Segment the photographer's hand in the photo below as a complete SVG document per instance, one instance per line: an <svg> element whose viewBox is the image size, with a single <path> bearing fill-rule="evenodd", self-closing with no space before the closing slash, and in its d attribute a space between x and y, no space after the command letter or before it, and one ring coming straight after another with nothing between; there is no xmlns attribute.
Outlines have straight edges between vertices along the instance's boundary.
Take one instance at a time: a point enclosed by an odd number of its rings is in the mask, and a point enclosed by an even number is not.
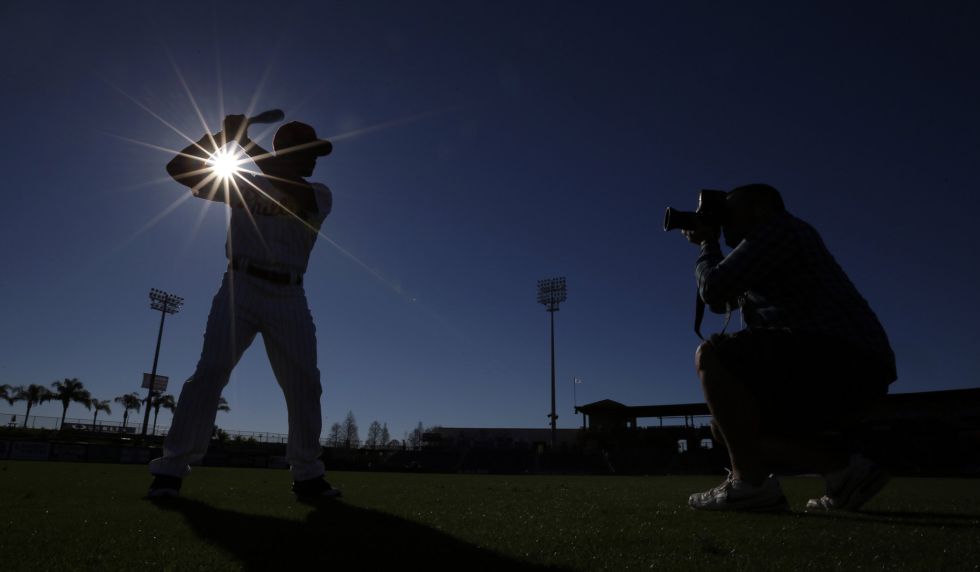
<svg viewBox="0 0 980 572"><path fill-rule="evenodd" d="M707 226L700 223L697 228L692 230L682 230L681 233L689 242L696 245L700 245L706 241L718 241L720 234L720 229L716 227Z"/></svg>

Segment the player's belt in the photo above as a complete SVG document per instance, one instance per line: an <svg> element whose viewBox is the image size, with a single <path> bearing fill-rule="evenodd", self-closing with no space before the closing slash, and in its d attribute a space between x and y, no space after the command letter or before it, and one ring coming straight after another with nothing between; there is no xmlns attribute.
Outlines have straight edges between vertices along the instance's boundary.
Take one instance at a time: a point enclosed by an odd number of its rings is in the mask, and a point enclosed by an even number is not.
<svg viewBox="0 0 980 572"><path fill-rule="evenodd" d="M301 285L303 280L303 274L282 273L276 272L252 265L246 262L235 259L231 261L231 265L232 270L245 272L245 273L274 283L290 285Z"/></svg>

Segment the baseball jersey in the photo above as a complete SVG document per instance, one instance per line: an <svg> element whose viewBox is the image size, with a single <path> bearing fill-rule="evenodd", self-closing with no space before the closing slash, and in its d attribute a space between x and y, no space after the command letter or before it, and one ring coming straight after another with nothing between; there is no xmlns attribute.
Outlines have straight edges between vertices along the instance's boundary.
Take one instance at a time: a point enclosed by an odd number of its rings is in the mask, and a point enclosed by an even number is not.
<svg viewBox="0 0 980 572"><path fill-rule="evenodd" d="M259 196L254 192L247 193L246 208L231 208L231 219L225 249L229 261L235 259L276 271L301 275L306 271L310 254L317 238L317 232L332 208L332 194L328 186L318 183L311 183L317 206L317 212L307 213L304 222L285 212L267 214L277 210L268 208L274 204L268 198ZM250 177L251 181L262 190L271 194L276 192L269 180L263 177ZM239 184L240 189L249 185L245 184Z"/></svg>

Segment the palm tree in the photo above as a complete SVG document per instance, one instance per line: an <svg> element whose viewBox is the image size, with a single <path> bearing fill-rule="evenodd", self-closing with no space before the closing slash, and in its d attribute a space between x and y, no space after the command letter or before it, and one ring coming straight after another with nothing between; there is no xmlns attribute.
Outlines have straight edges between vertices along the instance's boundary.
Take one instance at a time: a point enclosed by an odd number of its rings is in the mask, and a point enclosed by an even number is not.
<svg viewBox="0 0 980 572"><path fill-rule="evenodd" d="M21 386L15 388L14 401L27 401L27 411L25 415L24 426L26 428L32 406L37 405L52 399L52 395L50 391L43 386L35 384L31 384L27 387Z"/></svg>
<svg viewBox="0 0 980 572"><path fill-rule="evenodd" d="M124 408L124 430L128 419L128 412L132 409L138 413L140 410L142 402L140 396L135 392L127 394L115 398L115 402L122 404Z"/></svg>
<svg viewBox="0 0 980 572"><path fill-rule="evenodd" d="M12 406L15 401L14 394L14 388L3 383L0 387L0 399L7 401L8 405Z"/></svg>
<svg viewBox="0 0 980 572"><path fill-rule="evenodd" d="M63 426L69 404L73 401L84 404L87 409L91 410L91 396L89 391L85 390L81 381L76 378L66 378L62 381L56 381L51 384L55 391L52 394L52 400L58 400L62 402L63 406L63 413L59 427Z"/></svg>
<svg viewBox="0 0 980 572"><path fill-rule="evenodd" d="M222 412L230 412L230 407L224 397L220 397L218 402L217 411ZM215 423L212 434L212 438L216 438L220 440L227 438L227 433L223 432Z"/></svg>
<svg viewBox="0 0 980 572"><path fill-rule="evenodd" d="M161 396L154 396L152 404L154 412L153 434L155 435L158 414L161 407L173 412L176 406L174 396L170 394L166 394Z"/></svg>
<svg viewBox="0 0 980 572"><path fill-rule="evenodd" d="M105 411L107 415L111 415L110 400L102 400L94 399L90 401L93 409L94 407L95 413L93 419L93 424L92 426L94 431L96 427L96 422L97 416L100 411Z"/></svg>

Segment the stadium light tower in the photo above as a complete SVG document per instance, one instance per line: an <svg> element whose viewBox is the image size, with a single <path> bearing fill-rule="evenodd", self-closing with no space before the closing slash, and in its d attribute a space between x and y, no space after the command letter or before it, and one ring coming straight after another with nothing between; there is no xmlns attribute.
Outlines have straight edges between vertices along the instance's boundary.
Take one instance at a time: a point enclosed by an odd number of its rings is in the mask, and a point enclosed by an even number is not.
<svg viewBox="0 0 980 572"><path fill-rule="evenodd" d="M559 304L565 301L567 296L566 281L564 277L538 280L538 303L545 305L550 315L551 333L551 412L548 416L551 420L551 446L553 450L556 446L557 436L557 428L556 423L557 417L555 405L555 355L554 332L554 312L559 311Z"/></svg>
<svg viewBox="0 0 980 572"><path fill-rule="evenodd" d="M144 420L142 428L142 436L146 437L150 409L152 404L152 399L155 393L154 388L156 381L156 375L160 348L165 317L168 314L176 314L183 305L184 299L178 296L154 288L150 290L149 296L151 303L151 309L161 311L161 318L150 380L150 386L145 404L145 411Z"/></svg>

